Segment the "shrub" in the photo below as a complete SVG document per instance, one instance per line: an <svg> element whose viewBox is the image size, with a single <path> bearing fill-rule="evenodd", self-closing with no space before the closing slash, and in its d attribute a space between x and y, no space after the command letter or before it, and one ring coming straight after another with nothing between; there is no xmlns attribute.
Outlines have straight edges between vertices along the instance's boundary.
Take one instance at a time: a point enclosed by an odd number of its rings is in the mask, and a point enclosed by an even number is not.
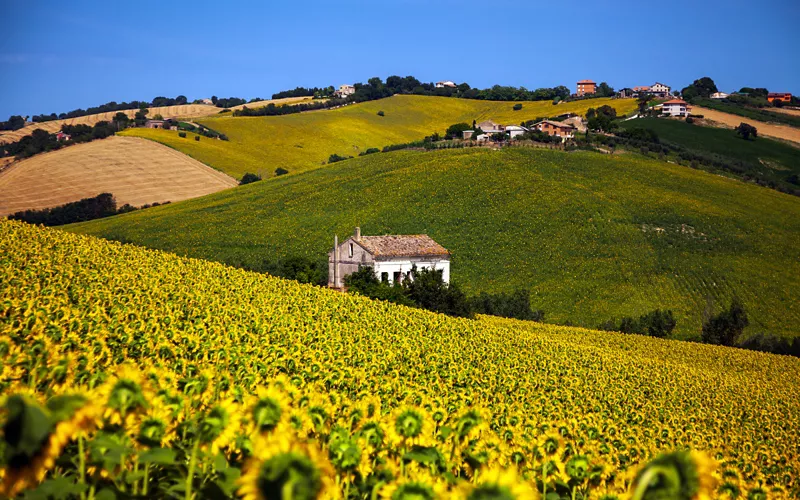
<svg viewBox="0 0 800 500"><path fill-rule="evenodd" d="M337 154L331 154L328 159L328 163L333 163L341 161L352 158L352 156L341 156Z"/></svg>
<svg viewBox="0 0 800 500"><path fill-rule="evenodd" d="M368 148L368 149L360 153L359 152L359 156L363 156L376 153L380 153L381 151L380 149L376 148Z"/></svg>
<svg viewBox="0 0 800 500"><path fill-rule="evenodd" d="M288 170L281 167L278 167L275 171L275 175L278 176L284 175L289 173L289 171Z"/></svg>
<svg viewBox="0 0 800 500"><path fill-rule="evenodd" d="M713 344L717 344L727 346L732 346L743 331L745 327L749 325L749 321L743 305L741 301L738 297L734 297L731 302L729 309L723 311L716 315L708 315L703 324L701 337L703 342Z"/></svg>
<svg viewBox="0 0 800 500"><path fill-rule="evenodd" d="M741 122L739 126L735 129L737 134L741 136L743 139L748 140L752 134L753 139L757 137L757 128L747 123Z"/></svg>
<svg viewBox="0 0 800 500"><path fill-rule="evenodd" d="M523 289L519 289L509 294L502 293L494 294L482 293L478 296L471 299L471 306L475 313L499 316L524 320L540 321L544 321L544 311L540 310L532 310L530 302L530 294L529 290Z"/></svg>
<svg viewBox="0 0 800 500"><path fill-rule="evenodd" d="M383 110L379 110L377 113L378 116L384 117L385 115L384 111Z"/></svg>
<svg viewBox="0 0 800 500"><path fill-rule="evenodd" d="M259 181L262 179L261 176L253 173L245 173L238 184L243 185Z"/></svg>
<svg viewBox="0 0 800 500"><path fill-rule="evenodd" d="M199 135L195 135L194 138L195 141L200 141L200 137Z"/></svg>
<svg viewBox="0 0 800 500"><path fill-rule="evenodd" d="M523 106L522 104L518 103L516 105L515 103L512 109L515 111L521 110Z"/></svg>
<svg viewBox="0 0 800 500"><path fill-rule="evenodd" d="M688 124L692 124L694 123L694 119L690 116L689 116L685 118L685 122Z"/></svg>
<svg viewBox="0 0 800 500"><path fill-rule="evenodd" d="M463 132L471 129L470 125L464 122L460 122L452 125L447 128L445 134L445 139L454 139L463 137Z"/></svg>
<svg viewBox="0 0 800 500"><path fill-rule="evenodd" d="M609 331L618 331L622 333L633 334L646 335L659 338L664 338L670 335L676 326L676 321L671 310L663 310L657 309L641 316L637 319L632 317L623 317L618 326L614 320L610 320L598 326L598 329Z"/></svg>
<svg viewBox="0 0 800 500"><path fill-rule="evenodd" d="M187 135L186 132L181 131L178 135L182 138L186 138Z"/></svg>

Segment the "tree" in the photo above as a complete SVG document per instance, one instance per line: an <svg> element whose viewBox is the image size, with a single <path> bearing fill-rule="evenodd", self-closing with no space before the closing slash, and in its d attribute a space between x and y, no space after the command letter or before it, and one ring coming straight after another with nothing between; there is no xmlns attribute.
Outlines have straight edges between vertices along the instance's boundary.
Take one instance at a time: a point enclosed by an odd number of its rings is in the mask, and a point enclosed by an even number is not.
<svg viewBox="0 0 800 500"><path fill-rule="evenodd" d="M250 173L245 173L238 184L243 185L259 181L261 180L261 176L256 174Z"/></svg>
<svg viewBox="0 0 800 500"><path fill-rule="evenodd" d="M724 310L717 315L713 315L707 318L703 324L701 337L703 342L713 344L717 344L727 346L732 346L743 331L750 324L742 302L738 297L734 296L728 310Z"/></svg>
<svg viewBox="0 0 800 500"><path fill-rule="evenodd" d="M707 98L712 94L718 92L718 90L713 80L709 77L703 77L696 80L690 85L682 90L681 93L686 100L691 100L698 97L703 98Z"/></svg>
<svg viewBox="0 0 800 500"><path fill-rule="evenodd" d="M463 137L463 131L470 130L469 124L462 122L451 125L447 129L445 135L445 139L450 139L459 138L459 139Z"/></svg>
<svg viewBox="0 0 800 500"><path fill-rule="evenodd" d="M142 126L145 124L149 110L145 107L146 108L140 108L140 110L136 112L134 118L134 122L136 126Z"/></svg>
<svg viewBox="0 0 800 500"><path fill-rule="evenodd" d="M281 167L278 167L275 171L275 175L278 176L284 175L289 173L290 172L286 169Z"/></svg>
<svg viewBox="0 0 800 500"><path fill-rule="evenodd" d="M118 131L124 129L129 125L130 119L126 113L122 112L117 112L112 119L112 121L115 125Z"/></svg>
<svg viewBox="0 0 800 500"><path fill-rule="evenodd" d="M610 97L615 94L615 90L606 83L608 82L601 82L597 87L595 94L595 96L600 97Z"/></svg>
<svg viewBox="0 0 800 500"><path fill-rule="evenodd" d="M757 137L757 128L749 124L743 122L735 129L737 134L741 136L743 139L748 140L751 135L755 138Z"/></svg>
<svg viewBox="0 0 800 500"><path fill-rule="evenodd" d="M637 100L637 103L639 114L642 115L646 112L649 103L652 98L652 95L648 93L644 93L639 96Z"/></svg>

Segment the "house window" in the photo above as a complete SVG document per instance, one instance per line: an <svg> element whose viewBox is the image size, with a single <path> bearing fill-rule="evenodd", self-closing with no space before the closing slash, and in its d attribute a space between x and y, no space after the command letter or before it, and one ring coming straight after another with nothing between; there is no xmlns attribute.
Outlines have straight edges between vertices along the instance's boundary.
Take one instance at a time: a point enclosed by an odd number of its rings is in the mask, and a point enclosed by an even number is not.
<svg viewBox="0 0 800 500"><path fill-rule="evenodd" d="M382 272L381 275L381 281L385 283L388 283L389 276L388 272Z"/></svg>
<svg viewBox="0 0 800 500"><path fill-rule="evenodd" d="M349 257L352 258L354 254L354 246L351 242L349 245Z"/></svg>
<svg viewBox="0 0 800 500"><path fill-rule="evenodd" d="M393 282L396 283L400 283L402 280L402 273L399 271L397 271L393 273Z"/></svg>

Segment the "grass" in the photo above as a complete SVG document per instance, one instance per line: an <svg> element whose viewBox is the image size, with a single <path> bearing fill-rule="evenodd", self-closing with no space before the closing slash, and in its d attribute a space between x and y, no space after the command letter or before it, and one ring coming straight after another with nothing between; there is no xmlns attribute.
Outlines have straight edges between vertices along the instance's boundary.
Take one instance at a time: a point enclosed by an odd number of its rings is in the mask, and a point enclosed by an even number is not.
<svg viewBox="0 0 800 500"><path fill-rule="evenodd" d="M279 177L193 200L69 227L73 230L193 256L261 269L263 262L296 255L325 259L335 233L344 238L359 224L364 234L428 234L453 252L453 276L469 293L507 291L520 287L531 288L533 307L545 309L548 321L594 326L610 318L642 314L656 308L670 308L677 314L680 337L698 335L708 297L720 308L736 293L742 298L751 316L751 330L796 335L800 309L796 298L800 290L800 199L726 178L632 155L604 155L513 148L496 151L480 149L427 152L406 151L365 156L299 175Z"/></svg>
<svg viewBox="0 0 800 500"><path fill-rule="evenodd" d="M585 113L588 108L611 104L621 115L636 108L636 100L592 99L554 106L550 101L524 102L521 110L513 111L514 102L499 102L437 97L398 95L390 98L343 107L338 109L272 117L239 117L225 116L201 118L195 121L228 136L228 142L202 138L198 143L191 137L179 138L177 132L151 129L130 129L122 133L158 141L185 153L236 178L241 178L244 173L251 172L267 177L272 176L276 168L281 167L296 173L318 168L323 165L331 154L354 156L368 148L419 140L435 132L444 133L447 127L455 123L489 119L506 124L515 124L542 116L552 116L568 112ZM383 117L376 115L381 109L385 113Z"/></svg>
<svg viewBox="0 0 800 500"><path fill-rule="evenodd" d="M786 179L793 174L800 174L800 149L782 142L763 137L752 140L745 140L736 134L734 130L706 127L688 124L682 121L658 118L645 118L619 122L620 126L625 129L640 128L652 129L657 133L661 141L681 146L694 151L709 153L731 160L741 161L750 165L752 169L748 173L752 176L766 179L785 186L797 188L796 185L788 183Z"/></svg>
<svg viewBox="0 0 800 500"><path fill-rule="evenodd" d="M718 100L710 99L698 99L694 104L712 109L737 115L759 121L776 123L796 127L800 127L800 117L791 115L774 112L767 109L757 108L745 106L730 102L722 102Z"/></svg>

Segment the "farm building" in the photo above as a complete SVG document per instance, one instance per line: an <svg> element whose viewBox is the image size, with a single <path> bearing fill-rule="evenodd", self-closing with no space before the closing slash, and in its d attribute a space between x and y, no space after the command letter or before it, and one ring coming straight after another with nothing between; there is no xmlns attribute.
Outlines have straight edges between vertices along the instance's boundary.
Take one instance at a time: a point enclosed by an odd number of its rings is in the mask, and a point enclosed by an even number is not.
<svg viewBox="0 0 800 500"><path fill-rule="evenodd" d="M580 96L594 94L596 93L596 83L591 80L581 80L577 82L577 93L576 91L577 96Z"/></svg>
<svg viewBox="0 0 800 500"><path fill-rule="evenodd" d="M524 127L515 125L510 125L505 127L505 130L508 134L511 139L513 139L522 135L528 131L528 129Z"/></svg>
<svg viewBox="0 0 800 500"><path fill-rule="evenodd" d="M501 133L505 131L505 127L494 122L490 120L486 120L478 123L478 127L484 132L488 134L495 133Z"/></svg>
<svg viewBox="0 0 800 500"><path fill-rule="evenodd" d="M547 120L543 120L533 125L532 128L548 135L562 138L562 141L574 138L575 127L561 122Z"/></svg>
<svg viewBox="0 0 800 500"><path fill-rule="evenodd" d="M152 119L154 120L148 120L144 123L146 128L157 129L163 129L165 126L165 120L158 120Z"/></svg>
<svg viewBox="0 0 800 500"><path fill-rule="evenodd" d="M657 82L648 88L648 92L656 97L665 98L669 96L671 88L667 85Z"/></svg>
<svg viewBox="0 0 800 500"><path fill-rule="evenodd" d="M352 85L341 85L338 90L335 91L334 94L336 97L343 98L347 97L355 93L355 87Z"/></svg>
<svg viewBox="0 0 800 500"><path fill-rule="evenodd" d="M634 89L625 87L627 88L625 88L620 89L617 93L617 97L622 98L627 98L634 97L635 92Z"/></svg>
<svg viewBox="0 0 800 500"><path fill-rule="evenodd" d="M675 117L685 117L689 115L691 109L685 101L678 99L672 99L674 100L667 101L663 103L661 109L661 113L664 114Z"/></svg>
<svg viewBox="0 0 800 500"><path fill-rule="evenodd" d="M450 252L427 235L405 235L361 236L360 228L356 227L354 235L340 244L335 236L334 247L329 253L329 288L343 288L344 278L365 266L372 267L377 278L391 284L402 282L407 277L413 279L412 268L441 270L444 282L449 283L450 273Z"/></svg>
<svg viewBox="0 0 800 500"><path fill-rule="evenodd" d="M729 94L722 92L714 92L716 93L712 93L710 96L711 99L724 99L728 97L730 95Z"/></svg>
<svg viewBox="0 0 800 500"><path fill-rule="evenodd" d="M777 100L786 103L790 103L792 99L792 93L775 93L769 92L767 98L769 102L773 102Z"/></svg>
<svg viewBox="0 0 800 500"><path fill-rule="evenodd" d="M632 90L633 90L634 93L648 93L650 90L650 86L634 86Z"/></svg>
<svg viewBox="0 0 800 500"><path fill-rule="evenodd" d="M435 87L438 88L446 88L444 87L454 88L457 86L454 82L450 81L441 81L435 83Z"/></svg>
<svg viewBox="0 0 800 500"><path fill-rule="evenodd" d="M56 134L56 137L57 141L68 141L72 138L71 137L70 135L60 131Z"/></svg>

